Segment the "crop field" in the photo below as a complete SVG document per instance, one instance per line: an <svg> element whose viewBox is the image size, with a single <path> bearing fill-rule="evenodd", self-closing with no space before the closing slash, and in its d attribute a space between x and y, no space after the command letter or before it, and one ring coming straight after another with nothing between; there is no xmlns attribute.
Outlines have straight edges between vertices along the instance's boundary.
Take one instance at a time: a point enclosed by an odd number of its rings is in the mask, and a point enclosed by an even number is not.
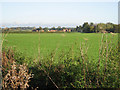
<svg viewBox="0 0 120 90"><path fill-rule="evenodd" d="M76 2L72 3L71 1L67 0L67 2L50 2L52 1L47 2L35 2L31 3L27 1L27 3L22 2L20 3L16 2L6 3L1 3L2 11L1 16L2 14L2 22L0 22L0 57L0 78L2 78L0 85L0 88L4 90L8 89L29 89L37 90L58 89L70 89L74 88L78 89L101 88L116 88L114 89L120 88L120 46L119 35L120 23L118 23L118 19L120 18L118 14L118 8L120 7L120 3L114 2L110 3L110 2L106 3L90 2ZM5 1L8 2L8 0Z"/></svg>
<svg viewBox="0 0 120 90"><path fill-rule="evenodd" d="M4 38L3 47L3 59L2 64L3 62L4 70L3 77L5 77L6 73L6 71L11 69L10 68L10 64L12 68L14 66L15 66L13 62L14 59L18 68L22 66L22 65L26 65L27 66L29 70L34 76L30 80L29 85L32 87L37 88L35 87L44 88L54 88L52 87L59 88L95 88L99 87L110 88L110 87L115 88L119 88L120 84L120 79L119 58L117 42L118 42L118 34L116 33L109 33L105 34L101 33L10 33L5 35L7 36ZM25 66L23 66L22 72L24 71L25 73ZM4 81L6 81L8 79L4 78ZM13 72L14 74L14 70L11 70Z"/></svg>
<svg viewBox="0 0 120 90"><path fill-rule="evenodd" d="M50 54L51 52L55 50L57 56L61 51L67 52L71 48L73 52L73 55L79 55L79 49L80 45L83 46L86 44L86 47L88 47L88 51L87 53L89 57L89 58L98 59L99 55L99 49L101 41L102 33L21 33L23 34L19 33L12 33L8 34L4 41L3 46L4 47L12 47L21 52L25 55L30 57L35 58L39 56L43 56L44 57ZM118 37L117 33L113 38L111 34L107 34L107 38L110 40L114 42L117 42Z"/></svg>

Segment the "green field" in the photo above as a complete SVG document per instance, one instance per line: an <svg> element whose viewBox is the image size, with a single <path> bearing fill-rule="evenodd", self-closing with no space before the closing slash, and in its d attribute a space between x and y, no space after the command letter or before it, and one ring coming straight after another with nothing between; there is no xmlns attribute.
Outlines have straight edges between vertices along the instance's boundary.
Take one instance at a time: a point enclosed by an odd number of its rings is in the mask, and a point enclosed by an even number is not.
<svg viewBox="0 0 120 90"><path fill-rule="evenodd" d="M117 44L118 40L118 34L116 33L112 34L108 33L109 34L97 33L9 33L5 39L3 45L3 57L4 65L3 65L6 71L10 69L11 68L7 66L13 65L8 63L14 59L15 61L18 65L22 65L24 63L28 64L26 65L29 69L34 75L34 76L30 81L29 85L35 88L38 87L42 88L46 88L55 87L50 78L51 77L58 87L63 88L94 88L119 88L120 84L120 70L119 68L120 64ZM87 54L85 53L88 46ZM5 76L5 73L1 74ZM13 49L15 49L15 52L12 50ZM9 47L10 49L9 49L5 47ZM10 47L14 47L11 49ZM49 75L50 77L47 76Z"/></svg>
<svg viewBox="0 0 120 90"><path fill-rule="evenodd" d="M99 48L101 40L102 34L103 33L25 33L13 34L15 33L11 33L9 34L8 34L4 41L3 46L3 47L7 47L12 46L13 48L15 47L18 51L22 52L27 56L33 57L34 58L38 57L38 50L40 47L40 56L44 56L44 57L48 55L54 50L56 50L56 55L57 55L62 51L67 52L71 47L73 51L73 55L75 55L79 52L79 48L81 44L86 42L88 44L86 44L88 48L88 54L89 58L97 59L99 54ZM112 36L111 34L107 34L109 40L112 41L117 41L118 37L118 35L115 35L113 39L111 36ZM82 46L84 46L83 44Z"/></svg>

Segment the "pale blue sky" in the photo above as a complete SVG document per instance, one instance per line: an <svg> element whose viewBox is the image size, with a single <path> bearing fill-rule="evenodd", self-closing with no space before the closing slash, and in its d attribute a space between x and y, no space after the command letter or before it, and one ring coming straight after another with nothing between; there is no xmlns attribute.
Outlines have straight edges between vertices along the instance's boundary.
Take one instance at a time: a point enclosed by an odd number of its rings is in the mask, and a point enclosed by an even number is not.
<svg viewBox="0 0 120 90"><path fill-rule="evenodd" d="M105 23L110 22L117 24L118 22L118 3L116 2L31 2L33 3L27 2L3 2L1 3L2 17L2 24L6 24L8 26L13 26L18 25L25 26L41 26L45 27L46 26L50 27L55 26L64 26L75 27L75 26L83 24L85 22L101 23Z"/></svg>

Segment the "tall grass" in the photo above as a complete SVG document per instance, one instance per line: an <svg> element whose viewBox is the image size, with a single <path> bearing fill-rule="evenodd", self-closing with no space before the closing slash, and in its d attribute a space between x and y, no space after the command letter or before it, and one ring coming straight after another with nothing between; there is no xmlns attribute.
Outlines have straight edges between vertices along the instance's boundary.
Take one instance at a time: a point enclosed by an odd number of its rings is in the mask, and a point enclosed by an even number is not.
<svg viewBox="0 0 120 90"><path fill-rule="evenodd" d="M35 64L39 72L38 77L42 77L42 80L44 77L44 85L41 85L41 81L37 84L41 87L47 87L45 88L53 87L53 86L57 88L99 88L119 88L120 82L120 74L119 61L118 46L114 45L116 44L111 41L113 40L109 41L108 42L108 38L106 34L104 34L102 35L101 44L99 50L99 59L97 60L89 60L92 58L88 58L87 53L88 48L87 47L87 39L85 43L80 46L78 55L73 56L73 48L69 48L71 49L69 51L65 53L64 51L60 53L58 63L55 63L55 60L53 59L55 54L55 52L53 52L51 53L49 59L48 57L39 59L39 60L40 61ZM49 75L49 77L46 76Z"/></svg>
<svg viewBox="0 0 120 90"><path fill-rule="evenodd" d="M117 47L116 43L112 42L112 38L114 38L114 36L112 33L113 37L110 39L107 38L109 37L105 34L102 35L101 44L99 50L99 58L95 60L91 58L89 58L87 53L88 49L87 39L86 38L84 43L82 42L78 48L79 49L77 49L79 53L75 53L73 52L73 48L74 46L71 47L68 52L62 51L56 56L57 49L58 47L54 50L47 56L45 57L41 56L40 49L40 47L38 47L39 51L39 57L32 61L35 61L33 62L28 62L30 63L28 64L34 63L31 65L29 65L29 69L34 75L34 77L29 80L31 81L27 84L31 85L29 86L35 88L37 87L41 89L52 88L58 88L56 89L63 88L120 88L120 61L119 57L120 55L118 52L118 45ZM28 60L29 61L29 59L24 58L20 59L18 55L20 55L21 54L17 54L17 55L11 57L15 59L18 64L22 64L22 62L26 62ZM9 53L4 56L4 53L2 57L6 57L5 56L9 57ZM6 52L8 51L4 50L3 49L3 53ZM55 61L56 57L58 58L57 62ZM5 75L3 74L4 76L8 74L6 72ZM4 61L5 58L3 58L3 63ZM24 54L23 56L21 55L21 57L24 57Z"/></svg>
<svg viewBox="0 0 120 90"><path fill-rule="evenodd" d="M25 63L23 64L15 63L18 62L14 59L14 55L12 51L10 50L6 51L8 52L3 52L2 65L2 77L3 75L2 84L3 87L2 88L3 90L10 89L21 89L19 88L25 89L29 87L29 84L28 83L33 76L29 71L26 64Z"/></svg>

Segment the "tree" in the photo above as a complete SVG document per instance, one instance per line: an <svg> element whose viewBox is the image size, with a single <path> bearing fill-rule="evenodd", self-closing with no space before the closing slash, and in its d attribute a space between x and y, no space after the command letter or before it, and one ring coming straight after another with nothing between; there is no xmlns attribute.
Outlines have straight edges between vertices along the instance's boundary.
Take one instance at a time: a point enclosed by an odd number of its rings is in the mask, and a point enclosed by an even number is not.
<svg viewBox="0 0 120 90"><path fill-rule="evenodd" d="M47 27L46 27L42 30L47 31L50 29Z"/></svg>
<svg viewBox="0 0 120 90"><path fill-rule="evenodd" d="M56 30L56 28L54 27L50 28L53 30Z"/></svg>
<svg viewBox="0 0 120 90"><path fill-rule="evenodd" d="M35 28L37 27L33 27L33 30L37 29Z"/></svg>
<svg viewBox="0 0 120 90"><path fill-rule="evenodd" d="M90 23L90 32L95 32L95 28L93 23Z"/></svg>
<svg viewBox="0 0 120 90"><path fill-rule="evenodd" d="M39 30L42 30L42 27L39 27Z"/></svg>
<svg viewBox="0 0 120 90"><path fill-rule="evenodd" d="M82 32L82 28L80 24L79 26L76 27L76 31L78 32Z"/></svg>
<svg viewBox="0 0 120 90"><path fill-rule="evenodd" d="M111 23L107 23L106 26L106 31L110 32L114 32L114 24Z"/></svg>
<svg viewBox="0 0 120 90"><path fill-rule="evenodd" d="M58 25L57 30L62 30L61 26L59 26Z"/></svg>
<svg viewBox="0 0 120 90"><path fill-rule="evenodd" d="M98 32L98 28L97 25L94 25L94 32L97 33Z"/></svg>
<svg viewBox="0 0 120 90"><path fill-rule="evenodd" d="M82 30L83 28L83 32L88 33L90 33L90 27L88 23L89 22L85 22L83 25Z"/></svg>
<svg viewBox="0 0 120 90"><path fill-rule="evenodd" d="M91 22L90 25L91 26L95 25Z"/></svg>
<svg viewBox="0 0 120 90"><path fill-rule="evenodd" d="M77 25L75 31L76 33L79 29L79 27Z"/></svg>
<svg viewBox="0 0 120 90"><path fill-rule="evenodd" d="M64 27L62 27L62 29L67 29Z"/></svg>
<svg viewBox="0 0 120 90"><path fill-rule="evenodd" d="M120 24L116 25L118 24L114 24L113 28L114 26L114 33L120 33Z"/></svg>
<svg viewBox="0 0 120 90"><path fill-rule="evenodd" d="M106 30L106 24L102 23L99 23L97 26L98 31L101 32L102 30Z"/></svg>

